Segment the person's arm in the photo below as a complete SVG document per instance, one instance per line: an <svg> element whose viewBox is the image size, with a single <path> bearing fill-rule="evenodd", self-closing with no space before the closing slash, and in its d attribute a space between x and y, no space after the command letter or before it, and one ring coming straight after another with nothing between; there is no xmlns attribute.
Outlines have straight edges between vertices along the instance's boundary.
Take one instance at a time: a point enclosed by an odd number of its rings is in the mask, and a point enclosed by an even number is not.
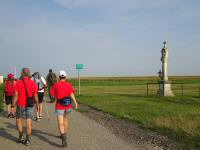
<svg viewBox="0 0 200 150"><path fill-rule="evenodd" d="M18 91L15 91L12 101L11 108L11 112L14 113L15 113L16 109L15 110L18 98Z"/></svg>
<svg viewBox="0 0 200 150"><path fill-rule="evenodd" d="M14 91L15 89L14 94L12 100L12 106L10 107L14 108L16 106L18 98L18 84L16 83L14 87L15 87Z"/></svg>
<svg viewBox="0 0 200 150"><path fill-rule="evenodd" d="M39 90L37 86L33 81L33 94L36 105L37 108L39 105L38 93L38 89Z"/></svg>
<svg viewBox="0 0 200 150"><path fill-rule="evenodd" d="M37 106L39 106L39 101L37 92L36 94L35 92L34 97L36 105Z"/></svg>
<svg viewBox="0 0 200 150"><path fill-rule="evenodd" d="M34 98L36 106L36 108L35 106L37 113L39 110L39 103L38 94L36 93L34 94Z"/></svg>
<svg viewBox="0 0 200 150"><path fill-rule="evenodd" d="M15 91L12 101L12 107L15 107L18 99L18 91Z"/></svg>
<svg viewBox="0 0 200 150"><path fill-rule="evenodd" d="M75 109L79 108L79 106L76 100L74 93L70 93L72 94L70 95L75 105Z"/></svg>

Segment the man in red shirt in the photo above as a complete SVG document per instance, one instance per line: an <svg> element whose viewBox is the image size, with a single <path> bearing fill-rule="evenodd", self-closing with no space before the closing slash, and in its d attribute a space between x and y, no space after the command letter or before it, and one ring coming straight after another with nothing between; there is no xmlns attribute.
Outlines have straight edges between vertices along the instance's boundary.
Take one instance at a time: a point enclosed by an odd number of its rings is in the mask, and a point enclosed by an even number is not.
<svg viewBox="0 0 200 150"><path fill-rule="evenodd" d="M17 81L16 85L15 86L15 93L13 98L13 102L12 106L13 110L13 112L16 105L17 105L16 115L18 132L19 132L19 138L18 142L20 143L24 143L26 146L30 145L30 138L32 131L32 121L34 109L33 104L34 99L36 104L38 107L38 97L37 93L38 91L37 86L30 78L30 70L27 68L23 68L21 74L21 79ZM26 118L27 131L26 132L26 138L24 141L23 134L23 122L22 118ZM29 102L33 102L32 103L28 103L28 101L29 99Z"/></svg>
<svg viewBox="0 0 200 150"><path fill-rule="evenodd" d="M8 73L7 79L5 83L4 92L3 96L6 104L7 106L7 110L8 116L6 117L10 118L15 116L14 115L11 111L12 98L13 98L15 88L15 84L14 75L10 73L9 75Z"/></svg>
<svg viewBox="0 0 200 150"><path fill-rule="evenodd" d="M60 71L59 73L59 77L60 81L54 84L55 85L51 88L50 93L57 101L56 100L56 105L55 112L57 115L58 125L59 131L61 135L62 141L62 146L65 147L67 146L66 138L66 134L68 131L68 114L72 112L72 105L71 100L73 101L75 105L75 109L79 108L78 107L78 103L76 101L74 94L74 89L70 83L66 82L66 75L65 71Z"/></svg>

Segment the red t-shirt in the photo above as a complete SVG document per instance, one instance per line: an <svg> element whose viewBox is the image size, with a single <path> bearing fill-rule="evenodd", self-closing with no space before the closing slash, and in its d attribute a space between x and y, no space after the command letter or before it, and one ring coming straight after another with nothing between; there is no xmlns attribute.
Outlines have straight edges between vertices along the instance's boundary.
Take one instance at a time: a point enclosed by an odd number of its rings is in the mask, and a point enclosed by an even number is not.
<svg viewBox="0 0 200 150"><path fill-rule="evenodd" d="M71 104L67 106L62 106L58 101L63 98L66 97L70 96L73 92L74 94L74 89L71 84L65 81L60 81L56 83L55 83L53 87L51 88L50 93L51 95L57 99L56 108L58 110L64 110L72 108L72 104Z"/></svg>
<svg viewBox="0 0 200 150"><path fill-rule="evenodd" d="M5 90L4 88L5 94L5 96L13 96L15 91L15 82L16 84L15 80L14 82L7 80L5 84Z"/></svg>
<svg viewBox="0 0 200 150"><path fill-rule="evenodd" d="M18 80L15 86L15 91L18 92L18 98L17 105L21 107L26 107L27 100L25 99L27 99L26 92L23 80ZM29 97L33 97L35 93L36 94L38 91L37 86L30 78L26 77L24 79L27 89L28 95Z"/></svg>

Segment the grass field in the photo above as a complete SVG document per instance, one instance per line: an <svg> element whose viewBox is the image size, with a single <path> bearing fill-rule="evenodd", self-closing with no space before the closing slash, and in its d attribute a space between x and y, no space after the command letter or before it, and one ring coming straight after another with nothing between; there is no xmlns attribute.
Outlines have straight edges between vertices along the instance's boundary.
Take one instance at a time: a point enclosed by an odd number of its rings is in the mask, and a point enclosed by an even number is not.
<svg viewBox="0 0 200 150"><path fill-rule="evenodd" d="M150 96L146 97L146 84L150 82L156 83L160 79L156 77L113 77L109 78L83 78L81 81L81 96L77 97L78 101L87 105L89 105L101 111L111 114L120 118L128 119L132 122L137 123L140 127L149 129L154 130L162 134L167 135L171 139L177 142L183 144L188 150L192 147L196 147L200 148L200 100L199 93L200 81L200 77L169 77L174 83L184 83L183 86L184 91L182 97L181 84L173 84L172 87L175 97L160 97L156 96L158 85L151 85L150 90ZM76 93L78 93L78 83L76 79L68 79L74 85L76 89ZM2 86L0 86L0 100L2 99ZM2 109L2 102L0 101L0 106Z"/></svg>
<svg viewBox="0 0 200 150"><path fill-rule="evenodd" d="M85 104L89 105L99 110L113 115L118 117L127 119L132 122L136 123L143 128L147 128L158 132L168 136L171 139L182 144L189 149L192 147L200 147L200 100L199 93L200 81L200 77L173 77L169 78L175 83L184 83L183 86L184 87L183 96L181 96L181 84L173 84L172 86L175 96L176 97L161 97L155 96L159 85L152 85L151 90L150 96L146 97L146 83L151 82L157 82L159 78L155 77L134 77L130 78L83 78L81 82L81 96L78 97L78 101ZM77 81L71 78L70 82L77 88Z"/></svg>

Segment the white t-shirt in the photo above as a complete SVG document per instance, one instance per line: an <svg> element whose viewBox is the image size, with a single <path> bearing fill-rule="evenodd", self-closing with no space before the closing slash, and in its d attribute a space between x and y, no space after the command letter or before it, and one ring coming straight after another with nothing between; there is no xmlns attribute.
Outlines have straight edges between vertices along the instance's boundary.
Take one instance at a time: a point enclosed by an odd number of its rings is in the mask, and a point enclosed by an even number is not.
<svg viewBox="0 0 200 150"><path fill-rule="evenodd" d="M41 80L44 85L44 87L47 83L44 77L41 76ZM44 92L44 89L40 90L37 91L39 92ZM34 82L34 78L30 78L33 80Z"/></svg>
<svg viewBox="0 0 200 150"><path fill-rule="evenodd" d="M43 83L45 87L47 83L44 77L41 76L41 80ZM41 90L37 92L44 92L44 89Z"/></svg>

